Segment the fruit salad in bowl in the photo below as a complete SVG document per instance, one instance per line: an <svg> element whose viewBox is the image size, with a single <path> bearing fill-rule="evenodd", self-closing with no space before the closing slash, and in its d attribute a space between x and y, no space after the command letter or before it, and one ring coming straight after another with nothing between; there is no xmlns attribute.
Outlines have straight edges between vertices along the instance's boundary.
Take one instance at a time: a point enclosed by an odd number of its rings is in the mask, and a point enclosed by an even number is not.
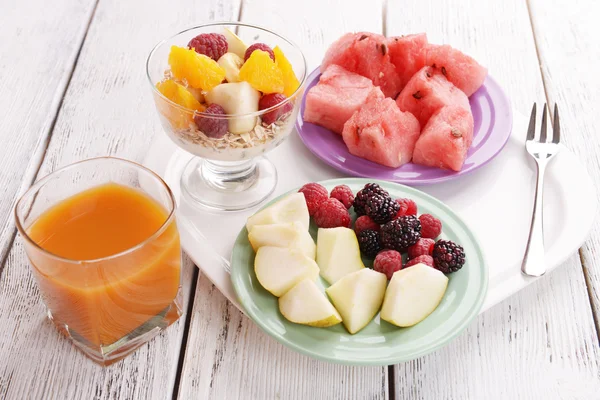
<svg viewBox="0 0 600 400"><path fill-rule="evenodd" d="M306 74L306 63L302 52L288 40L268 30L255 26L237 23L213 23L185 30L157 44L149 55L146 67L160 121L169 138L180 147L195 156L186 167L181 180L183 192L195 203L222 210L237 210L249 208L263 201L274 189L277 178L276 169L263 155L283 142L293 129L299 106Z"/></svg>

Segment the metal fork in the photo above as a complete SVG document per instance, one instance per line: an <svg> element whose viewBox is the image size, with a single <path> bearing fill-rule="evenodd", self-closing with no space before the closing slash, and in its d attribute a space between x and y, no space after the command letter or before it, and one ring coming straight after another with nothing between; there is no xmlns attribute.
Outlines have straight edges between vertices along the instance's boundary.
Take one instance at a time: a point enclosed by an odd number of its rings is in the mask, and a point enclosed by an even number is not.
<svg viewBox="0 0 600 400"><path fill-rule="evenodd" d="M560 150L560 129L558 108L555 103L553 122L553 133L547 141L547 119L546 104L544 104L540 136L538 140L535 139L536 109L536 104L534 103L530 119L526 143L526 150L535 160L537 168L537 178L532 220L527 246L521 268L523 274L531 276L541 276L546 272L543 227L543 192L545 169L548 164Z"/></svg>

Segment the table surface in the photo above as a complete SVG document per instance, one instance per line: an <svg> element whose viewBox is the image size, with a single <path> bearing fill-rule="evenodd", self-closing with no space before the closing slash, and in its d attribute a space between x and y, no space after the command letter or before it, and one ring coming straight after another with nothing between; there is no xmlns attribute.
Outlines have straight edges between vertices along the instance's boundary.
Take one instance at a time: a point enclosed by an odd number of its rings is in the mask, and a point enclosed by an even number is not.
<svg viewBox="0 0 600 400"><path fill-rule="evenodd" d="M597 220L587 243L560 268L479 316L461 336L446 347L418 360L389 367L348 367L319 362L293 352L268 337L244 316L186 259L184 279L186 315L159 336L122 361L104 369L91 362L55 330L46 316L11 215L15 201L35 180L64 165L93 156L113 155L141 162L155 135L162 135L144 72L144 63L152 44L182 28L211 21L236 20L264 25L291 38L303 48L311 68L318 65L328 44L347 31L364 30L394 35L425 31L433 43L448 43L476 57L504 87L518 112L528 115L533 101L559 103L564 144L582 159L600 189L600 79L599 2L592 0L487 0L364 1L360 0L171 0L98 0L20 1L0 0L0 144L0 188L0 373L0 398L14 399L138 399L190 398L205 399L350 399L439 399L494 398L597 399L600 394L600 225Z"/></svg>

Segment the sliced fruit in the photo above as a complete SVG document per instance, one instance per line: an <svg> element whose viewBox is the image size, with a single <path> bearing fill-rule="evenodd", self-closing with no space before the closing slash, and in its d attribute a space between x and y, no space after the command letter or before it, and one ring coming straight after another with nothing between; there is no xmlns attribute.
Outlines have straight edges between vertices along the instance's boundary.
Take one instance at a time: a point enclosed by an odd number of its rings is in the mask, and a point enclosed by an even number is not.
<svg viewBox="0 0 600 400"><path fill-rule="evenodd" d="M309 258L299 250L279 247L266 246L258 249L255 259L254 265L257 278L260 283L264 288L277 297L281 296L303 279L317 280L318 276L318 267L313 259Z"/></svg>
<svg viewBox="0 0 600 400"><path fill-rule="evenodd" d="M236 83L228 83L220 84L210 91L205 95L206 101L210 104L217 104L224 108L226 113L231 115L252 113L258 111L258 105L260 98L260 93L251 87L249 83L245 82L238 82ZM229 131L233 133L239 134L251 131L255 126L257 122L257 117L253 116L247 117L237 117L229 119Z"/></svg>
<svg viewBox="0 0 600 400"><path fill-rule="evenodd" d="M245 53L248 46L233 32L227 28L224 28L224 32L223 32L228 44L228 51L233 53L243 59Z"/></svg>
<svg viewBox="0 0 600 400"><path fill-rule="evenodd" d="M383 274L370 269L362 269L346 276L327 289L326 292L330 298L333 304L342 317L342 320L349 333L353 334L361 330L370 322L380 309L386 291L387 277Z"/></svg>
<svg viewBox="0 0 600 400"><path fill-rule="evenodd" d="M317 255L316 260L319 267L321 276L330 284L335 284L338 280L351 273L365 268L361 258L359 246L355 232L351 229L342 227L328 229L322 228L318 229L317 244Z"/></svg>
<svg viewBox="0 0 600 400"><path fill-rule="evenodd" d="M205 101L204 95L201 89L189 87L187 89L194 97L198 102L202 103L206 102Z"/></svg>
<svg viewBox="0 0 600 400"><path fill-rule="evenodd" d="M224 54L220 59L219 57L218 63L225 71L225 79L230 83L240 82L239 73L240 69L243 64L243 60L237 54L230 52Z"/></svg>
<svg viewBox="0 0 600 400"><path fill-rule="evenodd" d="M298 221L307 231L309 227L310 219L304 195L303 193L293 193L248 218L246 225L247 230L250 232L255 225L263 225Z"/></svg>
<svg viewBox="0 0 600 400"><path fill-rule="evenodd" d="M400 327L409 327L421 322L435 310L441 301L447 289L448 279L442 272L424 264L418 264L395 272L386 291L381 313L381 319Z"/></svg>
<svg viewBox="0 0 600 400"><path fill-rule="evenodd" d="M286 223L266 225L255 225L248 234L248 238L254 251L263 246L285 247L298 249L309 257L315 260L316 252L316 246L310 234L302 223L295 221L290 223Z"/></svg>
<svg viewBox="0 0 600 400"><path fill-rule="evenodd" d="M205 90L210 90L222 82L225 77L225 71L217 62L202 54L198 54L196 51L176 46L172 46L168 61L172 72L175 77L180 80L186 80L191 87L198 88Z"/></svg>
<svg viewBox="0 0 600 400"><path fill-rule="evenodd" d="M204 107L197 100L191 92L182 85L172 80L166 80L161 82L157 83L156 87L165 97L177 104L190 110L204 111ZM161 112L173 125L176 129L182 129L188 127L193 121L193 113L188 111L179 109L164 101L158 103Z"/></svg>
<svg viewBox="0 0 600 400"><path fill-rule="evenodd" d="M255 50L243 65L240 70L239 76L241 80L245 81L251 84L253 88L266 94L271 93L282 93L284 90L284 84L282 72L271 58L267 52L260 50Z"/></svg>
<svg viewBox="0 0 600 400"><path fill-rule="evenodd" d="M284 89L283 93L286 97L290 97L298 88L300 84L294 72L293 68L291 64L285 56L282 50L277 45L273 50L275 57L276 64L281 71L283 76Z"/></svg>
<svg viewBox="0 0 600 400"><path fill-rule="evenodd" d="M282 315L290 321L295 323L318 327L329 327L339 323L343 320L338 312L320 290L314 281L310 279L304 279L297 284L279 299L279 308Z"/></svg>

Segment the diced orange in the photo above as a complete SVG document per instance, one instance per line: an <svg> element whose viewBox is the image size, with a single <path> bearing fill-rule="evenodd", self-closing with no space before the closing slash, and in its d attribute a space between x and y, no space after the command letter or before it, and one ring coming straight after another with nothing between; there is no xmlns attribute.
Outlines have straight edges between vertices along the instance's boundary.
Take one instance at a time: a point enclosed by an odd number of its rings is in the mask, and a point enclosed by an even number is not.
<svg viewBox="0 0 600 400"><path fill-rule="evenodd" d="M176 46L172 46L168 61L172 72L175 77L180 80L186 80L189 86L207 91L210 90L222 82L225 77L225 70L215 61L208 57L193 50L188 49Z"/></svg>
<svg viewBox="0 0 600 400"><path fill-rule="evenodd" d="M177 104L190 110L183 110L161 99L157 100L158 107L160 111L171 123L177 129L183 129L188 127L193 120L193 111L204 111L205 107L182 85L172 80L166 80L161 82L157 83L156 87L165 97Z"/></svg>
<svg viewBox="0 0 600 400"><path fill-rule="evenodd" d="M298 88L300 84L295 74L292 66L285 56L282 50L277 46L273 50L275 56L275 60L278 67L281 71L283 76L284 88L283 92L286 97L290 97Z"/></svg>
<svg viewBox="0 0 600 400"><path fill-rule="evenodd" d="M267 52L260 50L255 50L242 66L239 75L240 79L249 83L253 88L266 94L273 93L283 93L284 87L283 73L271 58Z"/></svg>

